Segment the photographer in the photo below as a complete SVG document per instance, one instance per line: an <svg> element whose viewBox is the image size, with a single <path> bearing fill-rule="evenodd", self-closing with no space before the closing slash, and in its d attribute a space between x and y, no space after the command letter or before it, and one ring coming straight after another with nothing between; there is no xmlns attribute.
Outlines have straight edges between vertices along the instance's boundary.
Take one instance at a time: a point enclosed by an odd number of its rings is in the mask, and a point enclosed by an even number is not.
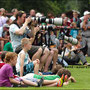
<svg viewBox="0 0 90 90"><path fill-rule="evenodd" d="M8 24L4 24L1 28L0 26L0 50L2 51L4 46L9 40L9 23L7 23L8 22L10 21L8 20L5 22Z"/></svg>
<svg viewBox="0 0 90 90"><path fill-rule="evenodd" d="M84 64L82 65L89 66L90 64L88 63L87 62L87 61L85 57L83 52L82 51L81 49L80 51L81 46L80 41L81 43L81 36L77 36L78 42L78 44L73 46L72 45L71 43L67 43L65 52L64 56L64 60L69 64L71 65L75 65L78 64L79 61L82 60L80 61ZM62 53L63 55L63 52Z"/></svg>
<svg viewBox="0 0 90 90"><path fill-rule="evenodd" d="M16 19L13 24L10 25L10 30L9 28L10 35L12 46L14 51L18 53L21 51L21 40L26 37L29 36L30 38L30 34L32 38L33 38L31 42L33 43L35 35L39 30L39 27L34 27L33 24L31 30L32 28L31 32L28 27L27 29L28 23L29 23L31 22L31 18L30 17L26 18L26 13L23 11L19 11L17 15L16 14ZM45 60L47 57L49 53L49 50L47 48L43 48L39 46L32 46L31 50L28 51L28 53L30 56L31 58L32 56L32 60L39 59L41 58L40 65L41 66L44 64ZM41 56L42 54L42 58Z"/></svg>
<svg viewBox="0 0 90 90"><path fill-rule="evenodd" d="M87 43L88 49L87 53L89 57L90 55L90 22L89 18L90 12L86 13L86 15L84 17L84 19L82 23L81 22L82 33L82 37L83 45L86 45Z"/></svg>

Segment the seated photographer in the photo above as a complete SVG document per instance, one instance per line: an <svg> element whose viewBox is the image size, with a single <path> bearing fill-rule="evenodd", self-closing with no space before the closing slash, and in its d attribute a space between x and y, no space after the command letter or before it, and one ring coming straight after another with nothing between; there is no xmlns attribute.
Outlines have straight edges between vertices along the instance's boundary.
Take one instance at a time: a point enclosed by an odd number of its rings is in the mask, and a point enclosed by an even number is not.
<svg viewBox="0 0 90 90"><path fill-rule="evenodd" d="M14 22L10 25L10 29L9 29L11 41L13 49L16 53L18 53L22 50L21 45L21 40L26 37L29 36L30 38L32 37L33 38L32 42L33 44L34 38L35 36L38 31L40 30L39 27L35 27L33 24L31 30L28 28L27 28L29 23L31 22L31 18L30 17L26 18L26 13L23 11L19 11L17 15L16 14L16 18ZM41 66L42 66L46 59L49 53L49 50L47 48L43 48L39 46L32 46L31 50L28 51L28 53L30 56L31 58L32 56L32 60L39 59L41 58L41 63L40 61ZM30 36L31 34L31 37Z"/></svg>
<svg viewBox="0 0 90 90"><path fill-rule="evenodd" d="M87 61L83 53L79 48L81 47L80 42L77 43L79 44L72 46L72 44L71 43L67 43L65 51L65 53L63 51L62 54L63 56L63 52L64 54L64 60L70 65L74 65L78 64L80 60L82 60L80 61L84 64L83 65L89 66L90 64L88 63L87 62Z"/></svg>

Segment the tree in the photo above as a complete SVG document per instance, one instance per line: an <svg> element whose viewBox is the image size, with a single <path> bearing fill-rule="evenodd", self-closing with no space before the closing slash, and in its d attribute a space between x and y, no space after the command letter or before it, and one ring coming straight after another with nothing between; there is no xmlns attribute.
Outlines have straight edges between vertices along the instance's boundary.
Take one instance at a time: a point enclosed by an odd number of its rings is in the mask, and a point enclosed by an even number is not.
<svg viewBox="0 0 90 90"><path fill-rule="evenodd" d="M10 13L11 9L16 8L20 10L23 10L27 12L28 14L30 9L34 9L38 12L44 13L46 16L48 12L50 12L54 13L54 15L60 14L59 15L64 12L66 12L70 10L77 10L81 12L82 15L85 10L90 10L89 6L90 4L90 0L4 0L0 1L0 5L1 9L2 7L9 11Z"/></svg>

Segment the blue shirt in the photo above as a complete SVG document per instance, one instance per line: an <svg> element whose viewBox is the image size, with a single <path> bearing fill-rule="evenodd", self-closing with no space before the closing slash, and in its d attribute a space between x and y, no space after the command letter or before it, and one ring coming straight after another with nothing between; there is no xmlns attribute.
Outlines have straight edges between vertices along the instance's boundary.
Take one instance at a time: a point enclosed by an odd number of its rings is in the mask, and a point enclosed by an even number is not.
<svg viewBox="0 0 90 90"><path fill-rule="evenodd" d="M71 29L70 34L73 38L76 38L78 34L78 30L76 29Z"/></svg>

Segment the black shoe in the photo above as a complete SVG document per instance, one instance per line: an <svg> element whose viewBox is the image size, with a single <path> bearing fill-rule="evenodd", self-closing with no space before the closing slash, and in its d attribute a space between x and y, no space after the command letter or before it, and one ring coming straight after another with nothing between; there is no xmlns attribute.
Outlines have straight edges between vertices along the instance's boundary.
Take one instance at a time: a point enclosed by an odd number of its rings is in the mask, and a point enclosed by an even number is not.
<svg viewBox="0 0 90 90"><path fill-rule="evenodd" d="M37 87L41 87L44 80L43 76L38 83L37 81L38 85Z"/></svg>

